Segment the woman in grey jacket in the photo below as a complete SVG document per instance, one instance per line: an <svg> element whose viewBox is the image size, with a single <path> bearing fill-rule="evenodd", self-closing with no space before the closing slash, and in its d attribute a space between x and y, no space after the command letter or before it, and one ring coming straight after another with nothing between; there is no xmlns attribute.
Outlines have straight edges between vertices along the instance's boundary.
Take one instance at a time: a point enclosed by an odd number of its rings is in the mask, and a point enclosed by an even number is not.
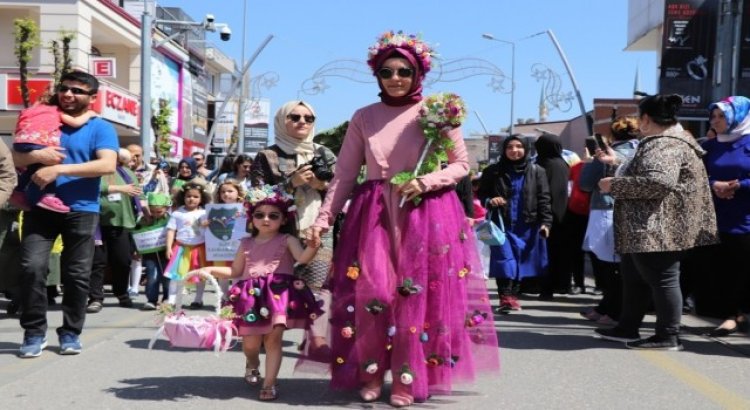
<svg viewBox="0 0 750 410"><path fill-rule="evenodd" d="M614 199L611 195L601 192L597 184L601 178L614 176L615 168L602 162L597 158L593 158L592 162L587 163L582 170L579 183L583 191L592 192L589 219L585 237L583 243L583 249L589 253L595 277L602 291L602 297L598 306L581 312L582 316L603 325L614 325L620 315L622 289L619 268L620 256L615 252L613 218ZM620 162L629 161L633 156L638 144L639 131L637 118L632 117L617 117L611 125L612 142L611 147Z"/></svg>
<svg viewBox="0 0 750 410"><path fill-rule="evenodd" d="M598 185L602 192L611 194L614 199L615 249L622 256L621 267L623 286L623 308L618 326L612 328L596 329L597 335L603 339L626 342L627 348L640 349L682 350L679 334L682 305L679 277L679 265L685 251L692 248L716 243L718 239L716 220L706 171L701 158L704 152L692 136L677 123L677 113L682 104L681 96L673 95L656 95L644 98L639 104L640 129L643 136L633 159L619 168L614 177L603 178ZM640 338L639 330L649 304L649 295L653 299L656 315L656 335L645 339ZM614 162L615 158L609 149L607 154L601 153L598 158L604 162Z"/></svg>

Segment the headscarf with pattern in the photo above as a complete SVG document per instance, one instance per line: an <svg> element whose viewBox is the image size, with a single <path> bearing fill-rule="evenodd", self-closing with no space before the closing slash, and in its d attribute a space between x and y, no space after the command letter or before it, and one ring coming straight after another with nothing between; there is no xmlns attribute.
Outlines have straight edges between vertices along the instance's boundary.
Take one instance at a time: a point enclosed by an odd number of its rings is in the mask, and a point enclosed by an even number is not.
<svg viewBox="0 0 750 410"><path fill-rule="evenodd" d="M750 133L750 99L743 96L730 96L718 102L714 103L709 106L709 114L716 108L720 109L723 113L727 123L727 129L725 133L716 135L719 142L732 142L737 140L743 136Z"/></svg>

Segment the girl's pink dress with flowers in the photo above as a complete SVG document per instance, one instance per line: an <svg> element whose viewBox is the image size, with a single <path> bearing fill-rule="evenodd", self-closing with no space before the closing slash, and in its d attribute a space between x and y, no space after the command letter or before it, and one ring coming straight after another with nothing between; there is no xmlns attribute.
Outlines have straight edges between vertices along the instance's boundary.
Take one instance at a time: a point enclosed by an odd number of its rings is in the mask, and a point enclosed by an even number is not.
<svg viewBox="0 0 750 410"><path fill-rule="evenodd" d="M245 256L245 272L240 280L229 289L228 298L236 316L235 322L240 336L269 334L274 325L282 325L288 328L308 328L322 311L312 292L302 281L293 276L294 260L287 246L288 234L279 234L265 243L259 243L252 237L242 239L239 249Z"/></svg>

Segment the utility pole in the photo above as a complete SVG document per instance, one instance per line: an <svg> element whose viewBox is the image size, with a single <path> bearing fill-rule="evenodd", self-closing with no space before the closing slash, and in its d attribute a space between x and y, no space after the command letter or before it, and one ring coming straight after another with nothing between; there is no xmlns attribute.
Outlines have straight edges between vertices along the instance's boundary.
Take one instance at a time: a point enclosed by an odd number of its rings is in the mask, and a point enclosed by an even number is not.
<svg viewBox="0 0 750 410"><path fill-rule="evenodd" d="M144 8L141 21L141 68L140 72L141 76L141 115L140 119L141 123L140 136L141 145L143 149L143 163L149 165L152 147L150 143L151 137L151 71L151 64L150 64L152 44L152 17L149 12L148 5L148 0L143 0Z"/></svg>
<svg viewBox="0 0 750 410"><path fill-rule="evenodd" d="M237 125L238 132L237 135L237 147L236 149L238 154L243 151L242 145L244 141L244 114L245 108L244 104L245 96L245 79L247 72L246 70L242 72L240 83L240 89L238 102ZM241 61L244 67L245 61L245 55L246 47L245 43L246 39L246 22L247 0L243 0L243 18Z"/></svg>

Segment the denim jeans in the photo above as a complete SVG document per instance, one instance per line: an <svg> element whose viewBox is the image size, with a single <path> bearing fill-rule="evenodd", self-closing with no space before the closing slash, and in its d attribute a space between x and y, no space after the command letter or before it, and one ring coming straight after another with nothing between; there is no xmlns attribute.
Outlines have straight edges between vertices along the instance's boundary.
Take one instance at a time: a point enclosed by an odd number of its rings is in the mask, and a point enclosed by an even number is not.
<svg viewBox="0 0 750 410"><path fill-rule="evenodd" d="M147 278L147 283L145 289L148 302L155 304L158 302L159 288L161 286L163 294L163 300L167 300L168 296L170 279L163 275L165 267L168 261L163 253L157 252L157 253L142 255L142 263L145 270L145 274Z"/></svg>
<svg viewBox="0 0 750 410"><path fill-rule="evenodd" d="M677 336L679 332L682 310L682 295L680 287L680 259L684 256L684 252L652 252L650 253L641 253L623 254L620 267L622 278L622 309L618 327L627 331L636 331L640 328L651 299L656 311L656 335L662 337Z"/></svg>
<svg viewBox="0 0 750 410"><path fill-rule="evenodd" d="M57 235L62 235L64 246L61 258L61 282L65 288L62 301L63 321L62 327L57 329L58 334L62 331L80 334L84 325L94 247L94 233L99 217L98 213L79 212L59 213L43 210L35 209L25 213L21 249L21 265L22 269L21 288L21 298L22 312L20 323L28 335L45 335L47 330L47 294L46 283L50 253Z"/></svg>

